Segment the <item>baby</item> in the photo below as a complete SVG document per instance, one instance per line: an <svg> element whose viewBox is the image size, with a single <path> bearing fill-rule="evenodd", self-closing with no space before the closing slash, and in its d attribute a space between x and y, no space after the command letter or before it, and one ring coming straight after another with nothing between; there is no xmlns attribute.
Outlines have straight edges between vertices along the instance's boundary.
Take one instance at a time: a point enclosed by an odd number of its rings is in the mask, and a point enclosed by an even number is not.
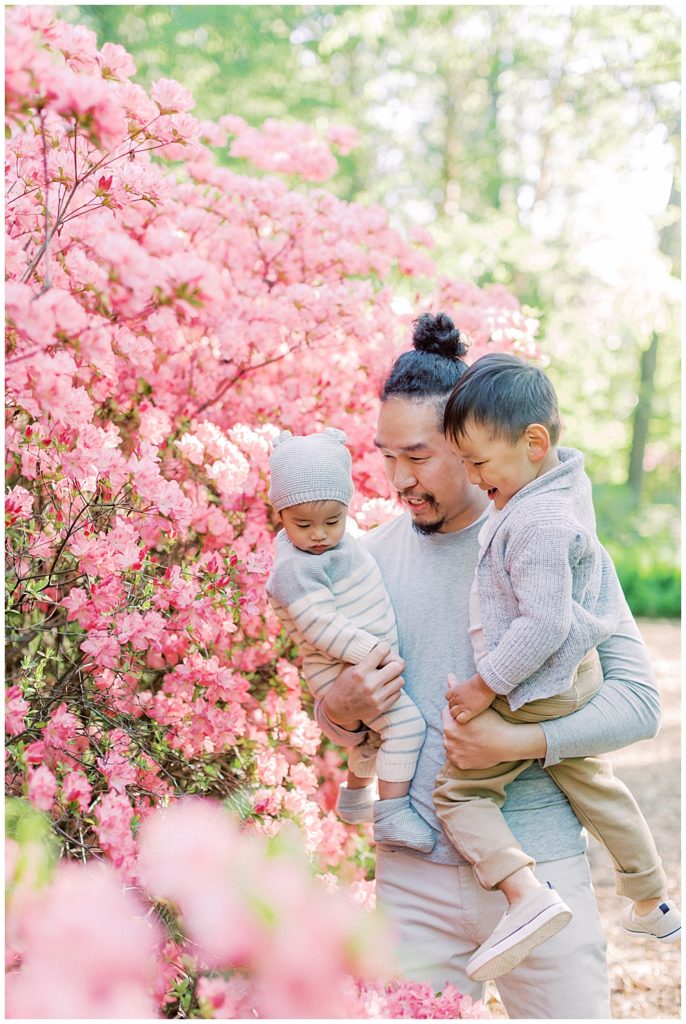
<svg viewBox="0 0 686 1024"><path fill-rule="evenodd" d="M461 378L446 403L444 432L464 463L469 481L487 492L492 507L479 535L480 550L470 602L470 626L477 673L448 690L449 711L458 722L466 722L491 706L508 721L536 723L570 714L591 699L603 683L596 647L616 630L624 599L612 563L597 539L590 486L580 451L557 447L560 425L555 392L544 372L512 355L492 354L477 360ZM486 889L500 888L510 905L494 931L470 959L467 970L475 981L500 977L571 921L571 911L549 884L543 885L532 872L534 862L519 846L500 812L507 786L532 762L501 763L486 771L462 771L448 763L439 774L434 799L438 816L455 846L472 865L479 883ZM680 936L680 914L666 895L666 881L652 836L635 800L601 757L571 758L546 768L568 799L582 824L605 845L615 865L617 891L634 902L625 911L624 928L670 942Z"/></svg>
<svg viewBox="0 0 686 1024"><path fill-rule="evenodd" d="M274 566L266 589L274 610L303 655L303 672L315 701L322 698L345 663L359 664L380 641L389 644L392 650L382 664L398 659L398 635L393 609L374 559L346 529L347 509L354 490L351 474L351 456L345 445L347 435L332 427L320 433L297 437L284 430L275 441L270 459L271 483L269 498L284 529L276 537ZM342 785L337 806L340 817L351 824L374 818L374 840L428 853L436 842L433 830L410 804L409 788L426 731L425 722L411 699L403 691L389 710L364 723L380 738L378 747L353 748L349 753L347 785ZM372 777L377 770L379 798L372 806Z"/></svg>

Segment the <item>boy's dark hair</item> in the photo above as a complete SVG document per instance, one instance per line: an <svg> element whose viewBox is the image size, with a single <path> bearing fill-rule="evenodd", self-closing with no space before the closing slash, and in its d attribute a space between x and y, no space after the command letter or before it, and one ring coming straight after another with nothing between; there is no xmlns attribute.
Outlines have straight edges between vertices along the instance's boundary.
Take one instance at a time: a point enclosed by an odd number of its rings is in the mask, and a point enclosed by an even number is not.
<svg viewBox="0 0 686 1024"><path fill-rule="evenodd" d="M539 368L511 354L493 353L484 356L474 362L459 380L448 399L445 407L443 425L446 436L456 443L467 433L465 428L469 420L492 429L495 436L507 437L514 445L531 423L540 423L548 429L551 445L557 445L560 433L560 419L555 391L546 374Z"/></svg>
<svg viewBox="0 0 686 1024"><path fill-rule="evenodd" d="M394 397L418 401L431 400L436 402L440 415L444 401L468 367L462 357L466 354L467 346L450 317L443 312L434 316L426 312L414 321L413 340L413 350L402 353L396 360L379 390L379 397L382 402Z"/></svg>

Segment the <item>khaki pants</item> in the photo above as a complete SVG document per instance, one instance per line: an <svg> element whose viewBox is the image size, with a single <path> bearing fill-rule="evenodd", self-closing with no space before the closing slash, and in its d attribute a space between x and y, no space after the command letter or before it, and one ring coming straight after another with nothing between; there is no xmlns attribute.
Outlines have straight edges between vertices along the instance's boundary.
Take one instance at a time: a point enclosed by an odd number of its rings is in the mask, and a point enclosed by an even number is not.
<svg viewBox="0 0 686 1024"><path fill-rule="evenodd" d="M465 972L469 958L493 930L508 905L501 892L486 892L479 886L471 866L435 863L425 857L381 848L377 850L376 885L378 907L390 921L395 938L395 949L402 975L412 981L429 982L436 991L444 990L447 982L476 1001L483 997L484 985L471 980ZM595 902L586 856L581 855L540 863L534 871L541 882L550 881L564 897L574 916L568 926L533 952L513 970L495 982L510 1019L607 1020L610 1016L610 995L605 959L605 939Z"/></svg>
<svg viewBox="0 0 686 1024"><path fill-rule="evenodd" d="M567 798L582 825L606 847L614 864L617 893L633 900L659 898L665 894L666 880L652 836L638 805L625 785L613 775L610 765L602 757L569 758L546 769ZM505 800L507 786L532 764L532 760L500 763L486 770L460 770L448 762L438 775L434 799L437 814L454 846L473 867L479 884L491 890L521 867L534 865L534 861L519 846L500 810ZM573 686L559 696L530 702L513 713L504 698L497 698L492 706L507 721L517 723L535 723L565 716L583 706L597 691L603 680L597 653L592 651L578 667Z"/></svg>

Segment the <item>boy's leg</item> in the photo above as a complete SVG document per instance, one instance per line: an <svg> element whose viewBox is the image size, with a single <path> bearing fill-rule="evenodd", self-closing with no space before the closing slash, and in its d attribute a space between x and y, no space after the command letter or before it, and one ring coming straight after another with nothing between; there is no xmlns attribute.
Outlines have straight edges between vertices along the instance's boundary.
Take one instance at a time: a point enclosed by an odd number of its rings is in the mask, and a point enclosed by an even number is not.
<svg viewBox="0 0 686 1024"><path fill-rule="evenodd" d="M542 945L513 970L494 982L511 1019L604 1019L610 1017L610 994L605 955L606 943L593 892L588 864L585 854L561 860L540 863L534 871L540 880L550 880L573 912L572 920L566 928Z"/></svg>
<svg viewBox="0 0 686 1024"><path fill-rule="evenodd" d="M472 866L479 883L489 891L521 868L534 866L534 860L521 849L500 810L505 800L505 790L533 761L502 762L488 769L471 771L458 769L448 761L438 775L433 797L437 815L453 845Z"/></svg>
<svg viewBox="0 0 686 1024"><path fill-rule="evenodd" d="M601 758L570 758L548 768L548 772L568 799L579 820L607 849L615 867L616 891L634 901L662 897L666 894L666 879L652 835L637 803L625 784L615 777L609 763Z"/></svg>
<svg viewBox="0 0 686 1024"><path fill-rule="evenodd" d="M483 891L468 865L447 865L395 851L379 850L377 856L377 903L393 925L404 978L427 982L440 992L448 981L475 1001L483 996L483 985L470 980L465 971L468 960L498 922L507 904L501 893ZM585 855L540 864L535 871L541 881L550 880L564 896L574 914L571 924L496 983L511 1019L601 1019L609 1017L609 988L605 963L605 943L595 905Z"/></svg>

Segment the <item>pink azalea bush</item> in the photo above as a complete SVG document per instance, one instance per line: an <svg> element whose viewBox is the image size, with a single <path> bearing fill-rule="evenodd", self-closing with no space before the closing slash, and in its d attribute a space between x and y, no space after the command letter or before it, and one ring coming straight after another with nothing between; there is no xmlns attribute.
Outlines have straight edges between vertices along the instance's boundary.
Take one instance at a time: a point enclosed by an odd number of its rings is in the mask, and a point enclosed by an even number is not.
<svg viewBox="0 0 686 1024"><path fill-rule="evenodd" d="M411 299L413 313L447 308L472 340L472 357L492 347L536 355L535 324L501 286L482 289L435 274L425 231L410 244L391 227L385 210L346 202L301 182L321 182L337 168L328 142L345 155L355 143L354 133L335 125L322 140L307 126L271 121L256 129L228 113L217 125L193 117L193 97L181 84L162 78L147 92L134 82L131 56L82 27L61 23L49 9L31 6L6 11L6 325L8 606L7 775L9 792L49 815L66 857L103 860L129 886L143 885L140 836L154 810L188 793L216 797L240 815L244 832L276 837L288 821L300 829L305 850L330 887L353 883L364 893L369 830L342 825L332 813L343 764L313 722L293 651L264 597L275 527L266 498L269 443L281 427L305 433L330 423L345 428L354 456L356 494L351 511L368 528L394 513L372 441L378 380L407 341L410 315L398 313L398 298ZM243 1006L243 982L234 978L204 982L207 1006ZM171 955L156 997L159 1006L173 1004L183 970ZM57 921L81 875L70 871L57 886L53 912ZM89 870L82 879L107 906L113 875ZM257 169L250 175L217 165L213 149L221 146Z"/></svg>

